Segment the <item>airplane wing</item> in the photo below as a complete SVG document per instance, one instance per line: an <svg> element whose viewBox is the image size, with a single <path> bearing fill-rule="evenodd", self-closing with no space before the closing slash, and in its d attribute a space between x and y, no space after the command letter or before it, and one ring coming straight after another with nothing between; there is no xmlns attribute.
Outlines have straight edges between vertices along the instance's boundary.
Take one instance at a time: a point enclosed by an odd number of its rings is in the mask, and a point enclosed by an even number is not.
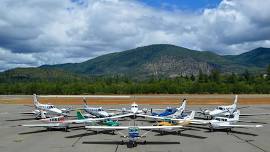
<svg viewBox="0 0 270 152"><path fill-rule="evenodd" d="M167 108L161 109L154 109L152 108L153 111L163 111Z"/></svg>
<svg viewBox="0 0 270 152"><path fill-rule="evenodd" d="M142 114L136 114L136 116L144 117L156 119L165 119L167 118L156 116L154 116Z"/></svg>
<svg viewBox="0 0 270 152"><path fill-rule="evenodd" d="M60 125L60 123L49 123L45 124L25 124L19 126L30 127L59 127Z"/></svg>
<svg viewBox="0 0 270 152"><path fill-rule="evenodd" d="M20 112L20 114L32 114L32 115L36 113L32 112Z"/></svg>
<svg viewBox="0 0 270 152"><path fill-rule="evenodd" d="M99 118L90 118L78 120L77 119L75 120L66 120L65 123L72 124L78 124L92 122L100 121L110 119L115 119L125 117L127 117L135 114L130 113L128 114L126 114L109 117Z"/></svg>
<svg viewBox="0 0 270 152"><path fill-rule="evenodd" d="M135 114L138 116L151 118L155 119L164 120L166 119L174 121L185 121L188 119L184 119L170 118L155 116L153 116L141 114ZM193 119L187 121L190 121L190 124L203 124L201 125L205 124L209 124L210 121L208 120Z"/></svg>
<svg viewBox="0 0 270 152"><path fill-rule="evenodd" d="M109 119L107 118L111 119L115 119L124 117L128 117L134 115L133 113L129 113L127 114L116 115L114 116L108 117L105 119Z"/></svg>
<svg viewBox="0 0 270 152"><path fill-rule="evenodd" d="M266 115L270 115L270 113L255 113L253 114L240 114L240 116L259 116Z"/></svg>
<svg viewBox="0 0 270 152"><path fill-rule="evenodd" d="M220 127L227 127L240 128L254 128L263 127L263 125L225 125L221 124Z"/></svg>
<svg viewBox="0 0 270 152"><path fill-rule="evenodd" d="M106 129L117 130L121 130L128 129L134 126L84 126L86 127L84 128L91 129ZM143 130L145 129L146 130L151 129L149 130L154 129L168 129L177 128L181 128L184 126L135 126L136 127Z"/></svg>
<svg viewBox="0 0 270 152"><path fill-rule="evenodd" d="M123 110L121 109L105 109L108 111L114 111L123 112Z"/></svg>

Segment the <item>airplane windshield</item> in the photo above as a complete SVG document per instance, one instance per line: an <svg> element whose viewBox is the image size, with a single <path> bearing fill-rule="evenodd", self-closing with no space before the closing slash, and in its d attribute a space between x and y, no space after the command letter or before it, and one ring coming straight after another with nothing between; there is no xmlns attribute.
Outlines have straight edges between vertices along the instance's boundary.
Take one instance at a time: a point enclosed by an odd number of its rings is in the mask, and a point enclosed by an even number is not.
<svg viewBox="0 0 270 152"><path fill-rule="evenodd" d="M216 109L223 110L223 108L221 107L219 107Z"/></svg>
<svg viewBox="0 0 270 152"><path fill-rule="evenodd" d="M48 106L48 109L50 109L54 108L54 106Z"/></svg>
<svg viewBox="0 0 270 152"><path fill-rule="evenodd" d="M137 128L129 128L129 132L138 132L139 129Z"/></svg>

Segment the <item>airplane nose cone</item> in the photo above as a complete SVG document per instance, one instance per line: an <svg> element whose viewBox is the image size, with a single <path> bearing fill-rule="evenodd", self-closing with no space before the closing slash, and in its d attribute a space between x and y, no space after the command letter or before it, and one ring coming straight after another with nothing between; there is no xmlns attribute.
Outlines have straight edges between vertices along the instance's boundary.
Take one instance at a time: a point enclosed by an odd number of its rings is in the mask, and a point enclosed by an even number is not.
<svg viewBox="0 0 270 152"><path fill-rule="evenodd" d="M214 115L218 115L222 113L222 111L213 111L209 112L209 115L213 116Z"/></svg>
<svg viewBox="0 0 270 152"><path fill-rule="evenodd" d="M62 114L62 111L59 109L53 109L54 112L60 114Z"/></svg>
<svg viewBox="0 0 270 152"><path fill-rule="evenodd" d="M110 115L106 112L104 111L100 113L104 116L107 117Z"/></svg>

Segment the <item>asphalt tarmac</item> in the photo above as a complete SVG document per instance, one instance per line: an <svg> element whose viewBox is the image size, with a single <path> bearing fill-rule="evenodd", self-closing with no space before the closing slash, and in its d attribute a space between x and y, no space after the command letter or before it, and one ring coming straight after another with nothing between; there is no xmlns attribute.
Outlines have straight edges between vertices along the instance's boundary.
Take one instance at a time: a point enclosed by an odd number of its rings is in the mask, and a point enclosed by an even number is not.
<svg viewBox="0 0 270 152"><path fill-rule="evenodd" d="M244 121L249 121L249 123L240 123L243 124L255 124L254 122L265 125L263 128L233 129L232 132L220 131L210 132L207 128L207 126L192 126L190 129L181 131L181 135L179 136L174 132L163 134L157 131L149 132L144 140L146 140L146 144L139 142L136 148L127 148L127 144L121 145L121 139L119 134L114 135L112 132L100 132L97 134L93 131L84 129L84 127L74 126L66 132L60 130L48 131L44 128L31 128L18 126L22 124L36 123L32 116L19 114L22 112L30 111L32 108L21 105L10 105L0 104L0 152L63 152L122 152L126 151L147 152L195 152L193 151L217 152L270 152L270 116L255 116L240 118ZM247 108L241 109L241 113L270 113L270 105L252 105ZM120 121L122 125L133 125L134 123L137 125L152 125L153 123L149 121L149 119L140 118L134 119L126 118ZM199 106L188 106L188 110L199 110ZM120 106L111 106L107 105L111 108L116 108ZM166 106L162 105L163 106L154 106L160 108ZM125 130L121 133L127 133ZM123 106L127 107L130 105L125 105ZM141 131L142 135L145 131Z"/></svg>

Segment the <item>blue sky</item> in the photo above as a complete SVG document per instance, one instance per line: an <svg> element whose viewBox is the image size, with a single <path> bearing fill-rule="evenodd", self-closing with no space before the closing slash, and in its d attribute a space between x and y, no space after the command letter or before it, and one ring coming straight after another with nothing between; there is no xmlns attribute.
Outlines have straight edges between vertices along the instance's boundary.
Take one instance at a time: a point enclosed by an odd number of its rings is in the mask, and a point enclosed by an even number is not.
<svg viewBox="0 0 270 152"><path fill-rule="evenodd" d="M155 8L163 8L168 10L172 8L180 9L191 10L201 10L205 8L212 8L217 6L221 1L222 0L137 0L140 2Z"/></svg>

